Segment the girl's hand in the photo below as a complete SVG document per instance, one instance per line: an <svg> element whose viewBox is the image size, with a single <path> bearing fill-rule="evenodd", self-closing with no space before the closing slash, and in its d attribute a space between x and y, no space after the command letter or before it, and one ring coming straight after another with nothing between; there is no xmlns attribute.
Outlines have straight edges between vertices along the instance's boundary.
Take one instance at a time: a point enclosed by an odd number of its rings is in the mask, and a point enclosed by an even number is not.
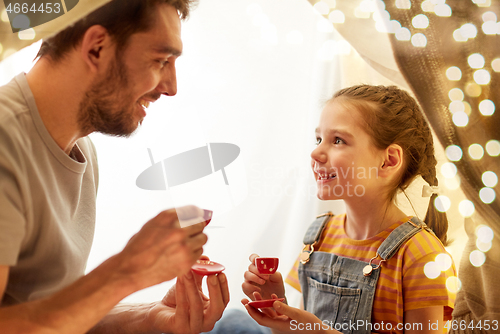
<svg viewBox="0 0 500 334"><path fill-rule="evenodd" d="M285 298L285 292L283 280L281 273L277 272L271 275L260 274L255 264L255 259L259 256L256 254L252 254L249 258L251 263L244 275L244 281L242 285L242 289L245 294L246 295L253 300L255 300L254 292L259 292L261 299L271 299L273 294L277 295L280 298Z"/></svg>
<svg viewBox="0 0 500 334"><path fill-rule="evenodd" d="M273 307L277 314L275 317L271 316L267 313L254 308L248 305L248 299L243 299L242 302L250 316L259 324L270 328L281 333L312 333L316 334L323 333L341 333L330 328L328 323L324 323L312 313L296 308L291 307L281 302L277 301L273 303Z"/></svg>

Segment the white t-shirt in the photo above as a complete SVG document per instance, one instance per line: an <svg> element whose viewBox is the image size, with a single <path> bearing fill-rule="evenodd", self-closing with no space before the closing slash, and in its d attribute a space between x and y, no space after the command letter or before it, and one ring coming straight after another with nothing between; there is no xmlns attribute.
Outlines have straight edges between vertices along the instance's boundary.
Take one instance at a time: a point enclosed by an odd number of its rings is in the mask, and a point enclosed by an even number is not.
<svg viewBox="0 0 500 334"><path fill-rule="evenodd" d="M37 299L52 294L73 282L83 275L94 235L98 173L95 148L88 137L78 140L72 151L71 158L55 142L42 122L33 96L23 72L5 86L0 87L0 265L10 266L8 284L0 306L6 306Z"/></svg>

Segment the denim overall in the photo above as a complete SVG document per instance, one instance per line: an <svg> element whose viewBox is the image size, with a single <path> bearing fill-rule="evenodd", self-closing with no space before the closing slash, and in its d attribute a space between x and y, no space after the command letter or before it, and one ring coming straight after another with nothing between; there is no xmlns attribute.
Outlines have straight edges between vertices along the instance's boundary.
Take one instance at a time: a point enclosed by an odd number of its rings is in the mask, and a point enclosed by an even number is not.
<svg viewBox="0 0 500 334"><path fill-rule="evenodd" d="M318 242L327 223L333 214L329 212L317 217L308 229L304 238L304 249L300 257L301 261L298 269L299 279L303 296L305 310L314 314L325 324L345 334L352 333L370 333L371 314L376 287L380 272L383 268L383 262L387 261L396 253L400 246L421 230L425 229L433 233L425 224L415 217L399 226L385 239L377 250L377 256L371 259L369 263L336 255L331 253L314 251L314 247ZM372 263L376 258L380 258L377 264Z"/></svg>

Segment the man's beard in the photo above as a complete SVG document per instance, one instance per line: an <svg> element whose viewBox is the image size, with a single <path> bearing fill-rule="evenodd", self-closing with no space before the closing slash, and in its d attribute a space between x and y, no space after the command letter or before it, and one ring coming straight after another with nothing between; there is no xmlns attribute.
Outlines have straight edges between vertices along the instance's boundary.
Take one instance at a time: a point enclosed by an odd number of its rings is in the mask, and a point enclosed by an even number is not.
<svg viewBox="0 0 500 334"><path fill-rule="evenodd" d="M111 63L104 79L100 80L95 80L85 94L80 104L78 123L81 131L85 133L98 132L105 134L121 137L128 137L136 130L139 124L134 119L135 108L137 107L135 101L130 101L130 95L128 91L129 83L127 69L120 56L117 54L116 62Z"/></svg>

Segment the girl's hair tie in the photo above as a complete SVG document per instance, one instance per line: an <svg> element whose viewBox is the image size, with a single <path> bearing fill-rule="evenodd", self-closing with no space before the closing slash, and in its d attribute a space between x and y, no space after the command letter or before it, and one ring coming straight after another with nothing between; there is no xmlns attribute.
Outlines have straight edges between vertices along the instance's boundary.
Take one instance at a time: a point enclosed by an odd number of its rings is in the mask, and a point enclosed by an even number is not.
<svg viewBox="0 0 500 334"><path fill-rule="evenodd" d="M433 193L434 194L438 194L439 192L439 188L440 187L436 186L423 185L422 190L422 197L431 197Z"/></svg>

